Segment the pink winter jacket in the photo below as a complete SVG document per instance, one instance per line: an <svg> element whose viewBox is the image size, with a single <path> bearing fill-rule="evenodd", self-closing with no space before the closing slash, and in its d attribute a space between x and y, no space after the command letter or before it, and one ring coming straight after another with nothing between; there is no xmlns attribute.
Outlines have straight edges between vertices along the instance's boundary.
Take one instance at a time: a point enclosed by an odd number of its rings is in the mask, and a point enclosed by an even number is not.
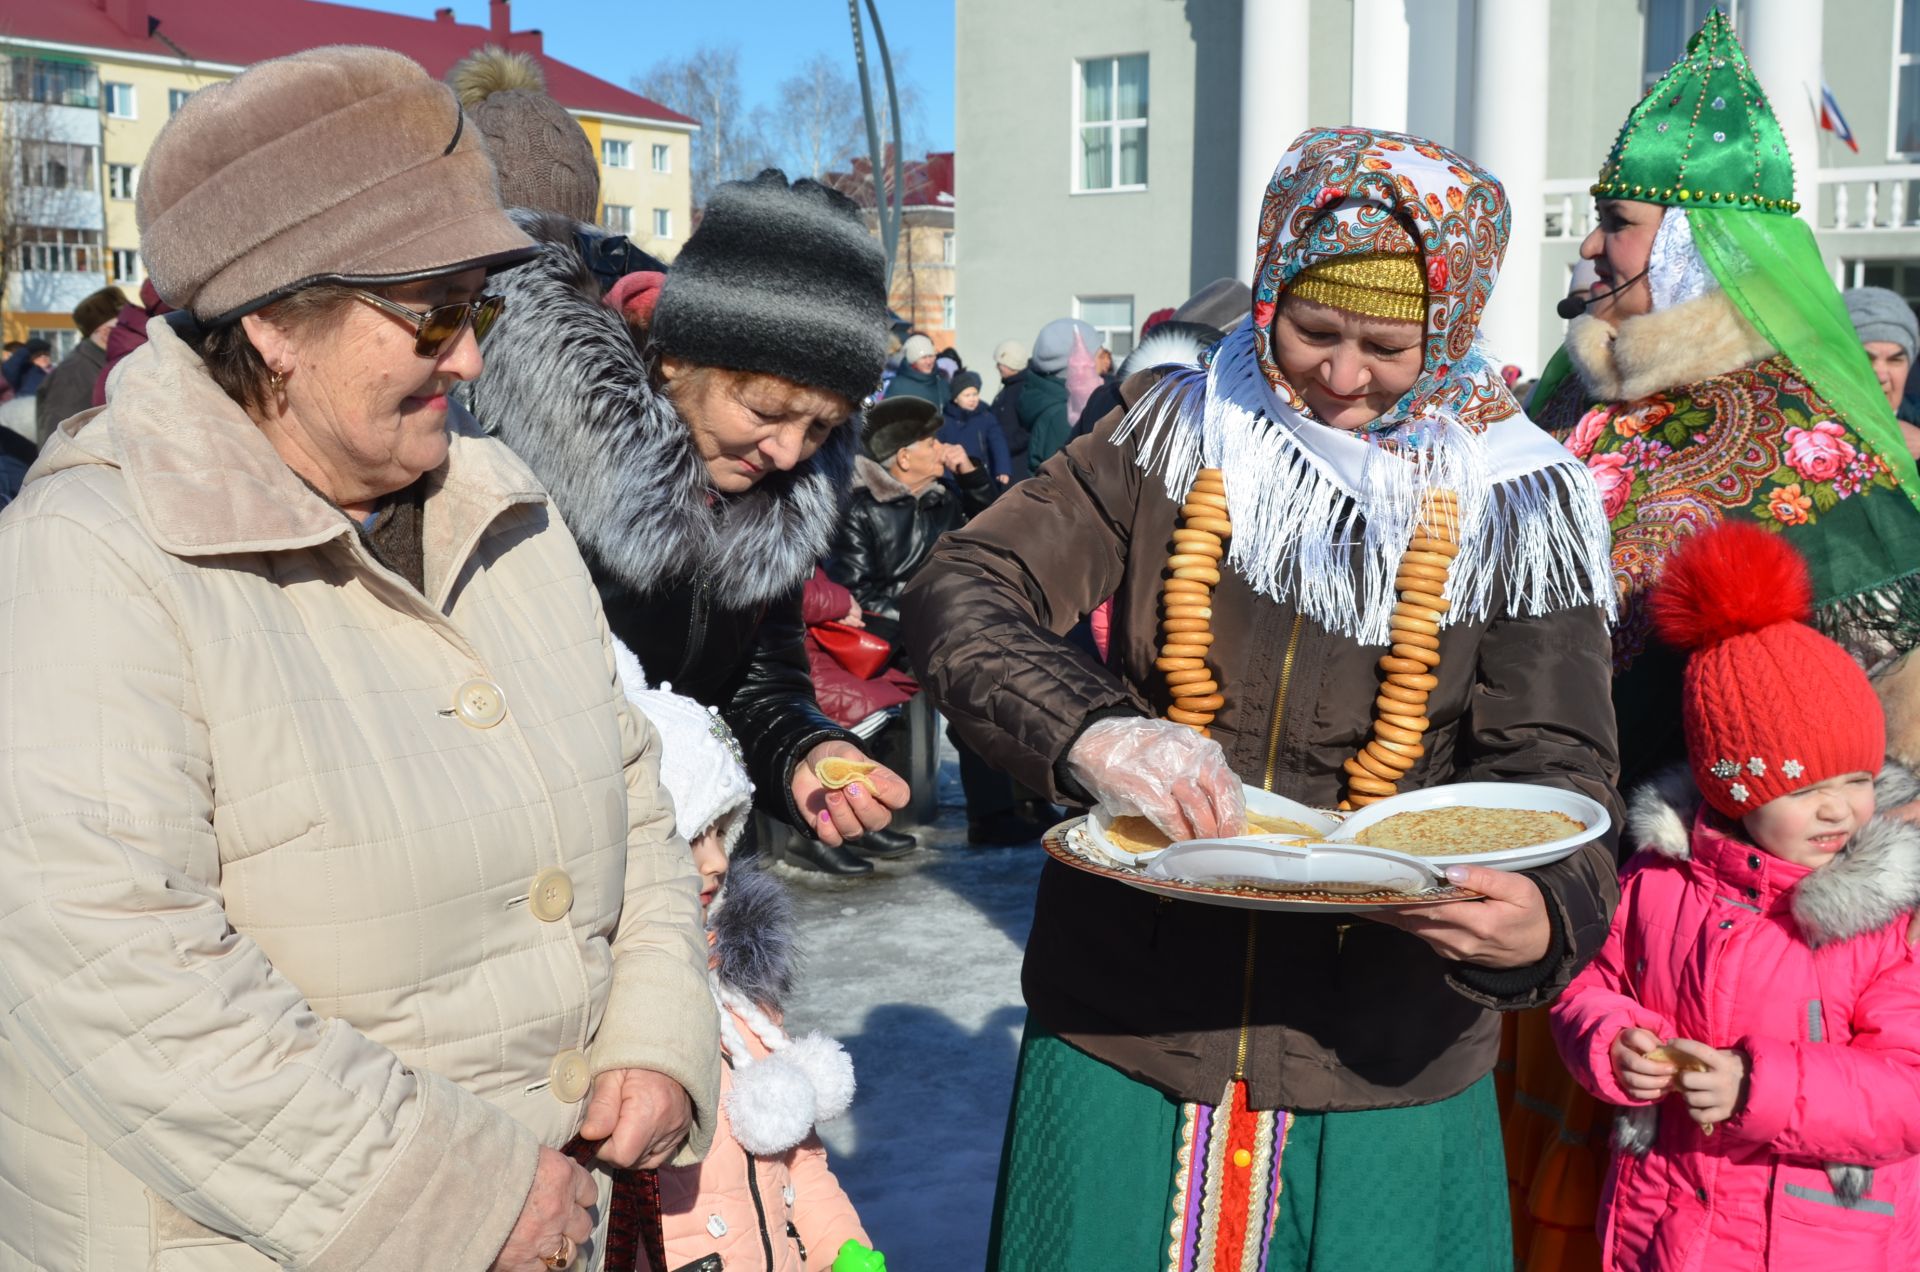
<svg viewBox="0 0 1920 1272"><path fill-rule="evenodd" d="M753 1133L739 1131L736 1078L761 1068L771 1052L739 1010L729 1008L730 1026L722 1030L724 1060L713 1145L700 1165L663 1169L659 1173L667 1272L702 1268L701 1260L718 1254L725 1272L825 1272L848 1239L872 1245L849 1199L827 1164L826 1149L810 1128L817 1111L813 1089L798 1097L768 1100L769 1086L761 1086L755 1107L761 1116L746 1124ZM758 865L759 858L736 858L708 925L714 938L715 975L731 1003L779 1003L790 989L794 969L791 904L777 879ZM818 1094L818 1101L843 1107L851 1093L853 1070L837 1047L814 1035L780 1051L772 1066L787 1065L782 1077L790 1082L798 1071L791 1062L803 1054L816 1064L799 1066L842 1089L838 1095ZM780 1152L754 1156L741 1144L770 1142L793 1145ZM795 1095L785 1081L770 1089L789 1097ZM749 1058L744 1064L732 1049L743 1042Z"/></svg>
<svg viewBox="0 0 1920 1272"><path fill-rule="evenodd" d="M1624 1113L1598 1222L1606 1268L1623 1272L1719 1272L1724 1269L1860 1272L1920 1267L1920 1037L1920 960L1906 942L1908 915L1920 902L1920 828L1887 816L1873 819L1839 858L1817 872L1779 860L1744 842L1739 827L1700 805L1689 780L1677 776L1638 792L1629 819L1642 851L1630 864L1606 945L1550 1010L1558 1048L1580 1083L1603 1102L1634 1106L1614 1077L1608 1048L1628 1026L1744 1051L1750 1059L1749 1091L1741 1112L1705 1137L1675 1097ZM1911 776L1891 769L1881 780L1882 809L1912 799Z"/></svg>

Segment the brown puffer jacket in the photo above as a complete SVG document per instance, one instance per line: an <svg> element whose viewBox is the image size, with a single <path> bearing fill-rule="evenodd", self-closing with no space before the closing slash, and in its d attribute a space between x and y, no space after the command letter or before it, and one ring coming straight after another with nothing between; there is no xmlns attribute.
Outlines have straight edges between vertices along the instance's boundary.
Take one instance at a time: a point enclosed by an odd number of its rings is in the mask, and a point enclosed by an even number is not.
<svg viewBox="0 0 1920 1272"><path fill-rule="evenodd" d="M1238 1071L1254 1108L1345 1110L1424 1104L1459 1093L1493 1067L1500 1012L1549 1002L1602 942L1618 892L1611 834L1563 862L1529 873L1550 900L1554 946L1538 966L1499 972L1446 961L1409 933L1353 916L1240 911L1163 899L1050 862L1042 876L1022 980L1032 1018L1083 1051L1179 1099L1215 1102ZM904 637L924 684L967 742L1019 780L1058 799L1084 800L1066 785L1058 764L1090 719L1113 714L1162 713L1170 700L1154 664L1159 583L1177 513L1160 480L1137 469L1133 446L1112 444L1118 411L943 543L904 596ZM1406 780L1410 788L1473 780L1535 782L1575 790L1605 803L1621 825L1606 619L1596 607L1455 625L1444 631L1426 755ZM1341 798L1342 764L1369 737L1380 647L1363 647L1260 595L1229 571L1213 595L1214 658L1228 702L1210 728L1245 781L1322 808ZM1098 666L1062 635L1110 594L1114 599L1109 666ZM1130 403L1152 382L1145 372L1122 389Z"/></svg>

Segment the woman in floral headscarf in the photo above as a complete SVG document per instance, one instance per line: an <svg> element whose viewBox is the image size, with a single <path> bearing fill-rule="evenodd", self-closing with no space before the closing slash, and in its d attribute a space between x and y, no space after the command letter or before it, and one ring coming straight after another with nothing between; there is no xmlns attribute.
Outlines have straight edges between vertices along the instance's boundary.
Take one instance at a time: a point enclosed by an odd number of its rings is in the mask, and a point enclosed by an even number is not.
<svg viewBox="0 0 1920 1272"><path fill-rule="evenodd" d="M1473 339L1506 243L1510 213L1500 184L1463 158L1413 138L1346 128L1304 134L1281 161L1263 207L1254 313L1199 367L1141 372L1122 388L1126 405L942 545L906 594L905 638L942 710L977 751L1051 797L1142 813L1179 839L1242 829L1242 780L1324 808L1452 780L1524 781L1566 786L1617 807L1607 675L1605 527L1596 490L1580 464L1530 424ZM998 1268L1492 1268L1509 1260L1501 1150L1490 1083L1500 1012L1549 1001L1601 938L1616 891L1609 842L1524 876L1469 869L1458 881L1477 898L1373 923L1358 916L1227 910L1162 899L1050 863L1043 873L1023 979L1030 1014L1004 1158L991 1263ZM1062 635L1106 596L1114 597L1111 653L1097 665Z"/></svg>
<svg viewBox="0 0 1920 1272"><path fill-rule="evenodd" d="M1631 783L1683 757L1675 702L1681 657L1653 641L1645 599L1676 543L1726 518L1748 520L1784 534L1808 561L1815 588L1815 625L1848 649L1872 676L1890 670L1920 639L1920 478L1806 223L1795 216L1793 168L1779 127L1726 18L1715 10L1689 44L1688 52L1630 113L1595 184L1600 223L1581 248L1600 276L1588 314L1575 320L1536 397L1542 419L1592 468L1613 532L1612 564L1623 605L1613 643L1622 758ZM1920 702L1888 702L1891 737L1910 736Z"/></svg>
<svg viewBox="0 0 1920 1272"><path fill-rule="evenodd" d="M1614 694L1626 787L1638 786L1685 757L1678 701L1683 656L1655 641L1645 601L1677 543L1726 519L1749 520L1784 535L1807 560L1815 591L1815 623L1873 673L1887 709L1890 754L1920 763L1920 655L1909 654L1920 637L1920 480L1807 225L1796 216L1793 172L1784 137L1726 17L1714 9L1679 60L1629 113L1593 187L1600 220L1581 248L1598 276L1584 316L1577 318L1532 398L1538 418L1588 464L1602 493L1621 613L1613 634ZM1505 1043L1512 1086L1504 1123L1518 1234L1530 1272L1582 1272L1602 1266L1592 1227L1606 1173L1609 1108L1598 1104L1566 1072L1540 1012L1512 1020Z"/></svg>

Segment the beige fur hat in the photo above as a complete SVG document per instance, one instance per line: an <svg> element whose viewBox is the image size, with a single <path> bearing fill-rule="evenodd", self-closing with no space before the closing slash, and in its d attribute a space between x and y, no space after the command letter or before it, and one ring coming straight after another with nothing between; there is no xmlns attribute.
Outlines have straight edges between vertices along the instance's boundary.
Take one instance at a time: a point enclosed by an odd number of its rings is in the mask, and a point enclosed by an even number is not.
<svg viewBox="0 0 1920 1272"><path fill-rule="evenodd" d="M492 268L529 259L537 249L502 212L488 155L450 90L401 53L369 47L332 45L257 64L235 78L195 92L162 130L148 155L136 202L142 254L159 295L209 327L229 322L303 286L326 281L362 284L398 282L476 267Z"/></svg>
<svg viewBox="0 0 1920 1272"><path fill-rule="evenodd" d="M502 203L508 207L524 207L559 214L579 222L593 223L597 215L600 189L599 162L581 125L545 91L545 76L538 63L526 54L487 46L454 66L447 77L470 118L484 136L486 147L497 168Z"/></svg>

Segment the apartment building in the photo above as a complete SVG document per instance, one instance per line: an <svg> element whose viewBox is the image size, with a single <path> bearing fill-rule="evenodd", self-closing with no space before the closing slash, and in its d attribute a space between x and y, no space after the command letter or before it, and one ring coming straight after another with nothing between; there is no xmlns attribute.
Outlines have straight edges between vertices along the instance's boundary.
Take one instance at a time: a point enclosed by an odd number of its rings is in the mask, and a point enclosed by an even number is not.
<svg viewBox="0 0 1920 1272"><path fill-rule="evenodd" d="M253 62L335 42L378 45L406 53L439 77L474 49L491 44L527 53L543 65L550 93L578 119L601 159L602 197L599 220L670 261L691 229L690 140L698 122L544 54L540 31L514 31L509 0L466 0L487 10L485 25L460 23L450 6L419 18L309 0L0 0L0 57L7 58L0 148L12 161L4 229L8 277L1 310L7 340L41 334L65 348L75 336L68 311L87 293L113 281L131 295L144 279L134 207L141 169L159 130L194 91L232 76Z"/></svg>

